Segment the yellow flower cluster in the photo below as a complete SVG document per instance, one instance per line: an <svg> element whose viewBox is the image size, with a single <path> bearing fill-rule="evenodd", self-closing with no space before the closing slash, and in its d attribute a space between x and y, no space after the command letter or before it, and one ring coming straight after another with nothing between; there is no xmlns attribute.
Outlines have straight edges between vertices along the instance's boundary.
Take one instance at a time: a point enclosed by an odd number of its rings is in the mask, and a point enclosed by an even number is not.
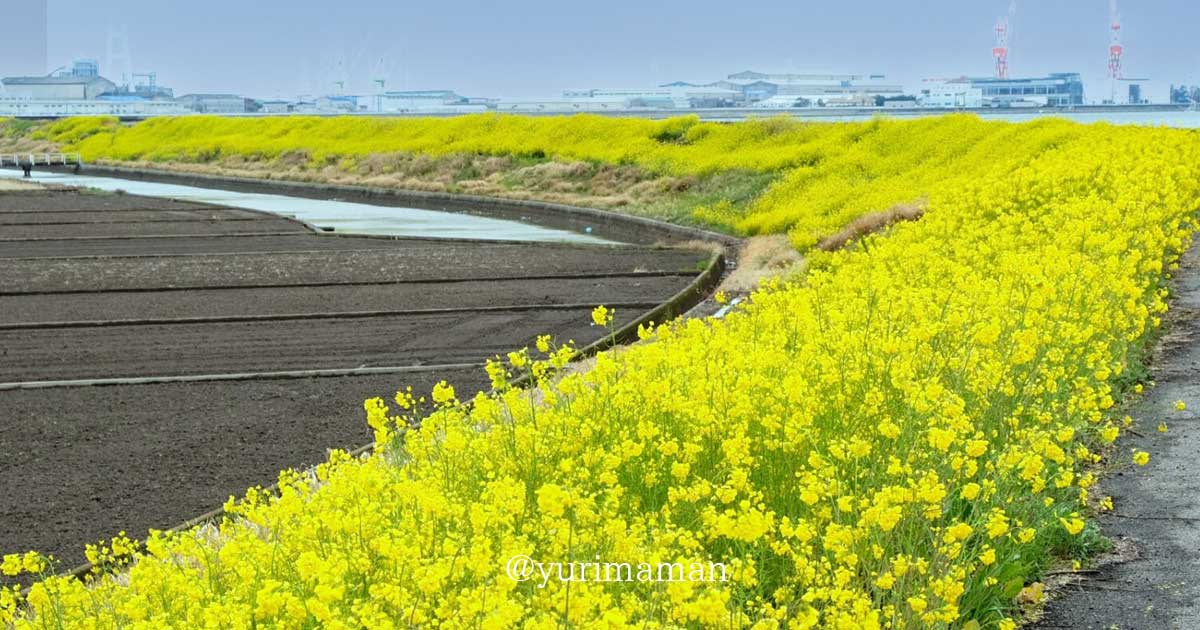
<svg viewBox="0 0 1200 630"><path fill-rule="evenodd" d="M1119 431L1110 410L1133 383L1148 335L1166 308L1166 279L1193 236L1200 199L1200 143L1193 132L1073 126L1071 138L1028 158L1026 165L932 190L924 216L839 253L815 255L804 279L768 285L722 320L691 320L642 331L648 342L597 359L589 371L553 376L572 353L545 340L487 368L500 392L462 403L449 385L440 385L420 429L406 430L423 409L408 391L396 395L397 417L381 398L366 402L367 417L382 442L376 454L359 460L337 452L312 475L284 472L278 497L255 491L216 527L152 538L125 574L84 584L65 578L37 583L20 613L5 612L14 628L397 628L1013 628L1005 612L1055 554L1071 552L1090 534L1086 514L1104 501L1088 494L1096 479L1087 469ZM728 582L514 581L504 568L515 555L551 562L720 563L729 568ZM506 387L521 372L534 375L533 393ZM570 119L549 121L565 136L576 133ZM505 125L507 118L483 118L453 123ZM787 134L824 134L797 124ZM577 121L593 134L599 120Z"/></svg>
<svg viewBox="0 0 1200 630"><path fill-rule="evenodd" d="M462 153L633 164L656 172L697 175L734 170L774 174L775 181L759 199L738 208L725 199L693 211L697 221L746 234L788 233L796 247L807 249L862 215L902 205L924 206L931 197L988 177L1025 169L1041 154L1082 141L1101 130L1050 118L1023 125L983 121L974 116L960 115L904 121L880 119L864 123L807 123L775 118L733 124L703 123L693 116L668 120L614 119L591 115L539 118L489 114L440 119L289 118L246 119L206 117L160 118L125 127L103 118L70 119L52 124L35 135L67 145L91 159L203 162L233 156L250 159L274 159L286 154L306 156L312 164L349 164L370 154L403 152L439 155Z"/></svg>

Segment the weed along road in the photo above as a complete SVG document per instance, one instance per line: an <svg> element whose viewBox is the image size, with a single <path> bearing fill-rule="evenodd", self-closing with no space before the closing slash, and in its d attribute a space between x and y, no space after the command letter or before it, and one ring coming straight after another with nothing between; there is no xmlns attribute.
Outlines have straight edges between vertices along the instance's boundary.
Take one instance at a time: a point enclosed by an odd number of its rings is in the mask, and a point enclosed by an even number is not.
<svg viewBox="0 0 1200 630"><path fill-rule="evenodd" d="M279 470L321 463L330 448L354 448L372 440L361 409L363 399L389 395L409 385L424 395L445 378L465 394L486 388L485 359L532 344L541 333L587 346L607 333L591 324L590 309L601 303L616 308L618 326L636 319L693 285L709 252L645 246L356 237L318 233L303 223L267 213L129 195L29 189L0 193L0 512L0 550L36 549L54 554L67 568L83 561L83 545L124 532L134 537L170 527L211 510L251 486L273 484Z"/></svg>

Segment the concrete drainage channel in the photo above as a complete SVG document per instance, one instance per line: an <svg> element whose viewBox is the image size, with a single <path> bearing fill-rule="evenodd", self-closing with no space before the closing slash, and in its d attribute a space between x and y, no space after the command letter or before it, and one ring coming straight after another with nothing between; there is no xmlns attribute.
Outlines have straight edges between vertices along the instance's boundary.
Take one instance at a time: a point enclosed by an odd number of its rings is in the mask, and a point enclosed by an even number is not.
<svg viewBox="0 0 1200 630"><path fill-rule="evenodd" d="M720 280L725 265L722 254L644 244L704 240L731 249L736 239L585 209L571 220L587 222L601 238L634 235L643 245L602 245L328 235L277 216L185 201L58 191L25 191L0 195L0 259L9 271L0 278L0 423L0 485L11 490L0 524L0 548L50 551L68 567L82 562L82 545L126 531L136 536L203 512L178 530L217 517L221 510L205 512L248 487L272 482L278 470L318 464L328 448L353 448L371 440L359 410L362 400L410 385L424 393L443 377L465 392L486 388L486 376L477 366L488 357L530 344L538 333L576 341L590 355L611 341L590 323L589 308L600 303L618 306L618 343L634 337L639 323L673 318L704 298ZM492 214L531 212L523 202L493 201ZM527 204L546 214L558 211L549 204ZM318 189L348 198L354 191ZM169 223L174 234L154 233Z"/></svg>
<svg viewBox="0 0 1200 630"><path fill-rule="evenodd" d="M727 248L737 248L740 239L700 229L645 218L589 208L544 202L373 187L215 176L148 169L137 169L115 166L90 165L82 172L86 176L254 194L284 195L292 198L354 203L380 207L407 208L518 222L619 243L646 245L695 241L708 242ZM44 169L51 173L74 173L66 169ZM320 224L299 215L300 220Z"/></svg>

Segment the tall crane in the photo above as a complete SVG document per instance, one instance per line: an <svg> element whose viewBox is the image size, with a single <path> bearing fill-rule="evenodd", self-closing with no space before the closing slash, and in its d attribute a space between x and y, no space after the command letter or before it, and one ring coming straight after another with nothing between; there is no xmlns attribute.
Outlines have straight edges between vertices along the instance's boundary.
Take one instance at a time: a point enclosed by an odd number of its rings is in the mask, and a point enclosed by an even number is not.
<svg viewBox="0 0 1200 630"><path fill-rule="evenodd" d="M999 79L1007 79L1009 75L1009 69L1008 58L1010 49L1012 22L1016 12L1016 0L1011 0L1009 8L1008 15L998 19L995 28L996 42L992 52L995 63L995 77Z"/></svg>
<svg viewBox="0 0 1200 630"><path fill-rule="evenodd" d="M1109 0L1109 77L1112 81L1112 103L1117 101L1117 83L1122 77L1121 71L1122 57L1124 53L1124 48L1121 44L1121 14L1117 12L1117 0Z"/></svg>

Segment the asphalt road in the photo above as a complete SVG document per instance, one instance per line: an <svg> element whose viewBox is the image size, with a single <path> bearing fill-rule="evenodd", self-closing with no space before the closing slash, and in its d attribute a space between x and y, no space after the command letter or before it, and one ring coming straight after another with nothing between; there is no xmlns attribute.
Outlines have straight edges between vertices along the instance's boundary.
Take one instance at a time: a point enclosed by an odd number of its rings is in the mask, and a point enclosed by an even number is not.
<svg viewBox="0 0 1200 630"><path fill-rule="evenodd" d="M1200 627L1200 420L1200 346L1196 341L1200 336L1200 249L1195 247L1185 256L1175 280L1176 295L1170 309L1166 331L1153 360L1154 383L1128 412L1136 420L1139 434L1127 434L1117 443L1116 454L1123 468L1102 480L1094 495L1112 495L1115 510L1098 518L1104 534L1118 542L1119 556L1101 559L1099 571L1068 587L1047 606L1046 615L1033 627L1109 630L1193 630ZM1130 450L1143 450L1152 454L1148 466L1138 468L1130 463ZM1180 412L1173 407L1176 400L1183 400L1189 409ZM1169 430L1162 434L1155 429L1163 421Z"/></svg>

